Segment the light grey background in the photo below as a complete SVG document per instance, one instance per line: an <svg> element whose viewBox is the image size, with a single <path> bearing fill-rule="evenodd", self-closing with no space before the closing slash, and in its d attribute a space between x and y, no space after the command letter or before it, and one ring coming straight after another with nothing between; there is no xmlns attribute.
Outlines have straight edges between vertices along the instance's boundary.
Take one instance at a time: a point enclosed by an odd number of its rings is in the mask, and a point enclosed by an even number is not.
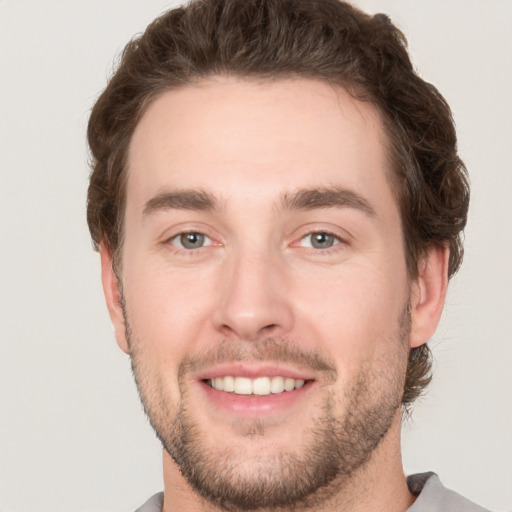
<svg viewBox="0 0 512 512"><path fill-rule="evenodd" d="M114 59L130 37L171 4L162 0L110 0L68 1L2 0L0 4L0 512L90 512L131 510L162 485L160 448L141 411L126 357L115 345L101 290L98 256L92 252L85 220L85 200L88 172L84 133L91 104L105 84ZM408 36L414 60L421 74L440 89L452 107L459 132L461 152L471 173L473 192L464 268L452 283L443 320L433 343L437 362L435 381L404 430L404 455L406 472L436 470L447 485L494 510L512 510L512 93L512 2L508 0L360 0L356 3L366 10L387 12Z"/></svg>

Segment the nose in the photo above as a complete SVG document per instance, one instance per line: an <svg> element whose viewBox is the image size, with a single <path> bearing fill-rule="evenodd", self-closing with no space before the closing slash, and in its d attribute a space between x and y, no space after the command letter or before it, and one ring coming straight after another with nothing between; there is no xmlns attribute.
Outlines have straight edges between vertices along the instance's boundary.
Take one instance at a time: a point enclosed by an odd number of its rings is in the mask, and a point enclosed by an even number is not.
<svg viewBox="0 0 512 512"><path fill-rule="evenodd" d="M285 263L269 255L252 253L240 254L226 265L220 289L220 300L216 308L214 319L215 328L225 337L254 341L271 336L282 336L291 330L294 322L292 306L292 299L287 284Z"/></svg>

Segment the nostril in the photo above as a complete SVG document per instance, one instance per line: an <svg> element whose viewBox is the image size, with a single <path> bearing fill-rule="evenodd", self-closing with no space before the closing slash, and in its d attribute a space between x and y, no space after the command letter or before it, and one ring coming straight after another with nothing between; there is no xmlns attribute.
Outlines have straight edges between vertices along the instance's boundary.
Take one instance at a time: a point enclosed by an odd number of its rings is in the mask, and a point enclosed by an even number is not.
<svg viewBox="0 0 512 512"><path fill-rule="evenodd" d="M275 324L270 324L265 326L261 328L261 332L268 332L276 329L277 327L278 329L278 324L273 323Z"/></svg>

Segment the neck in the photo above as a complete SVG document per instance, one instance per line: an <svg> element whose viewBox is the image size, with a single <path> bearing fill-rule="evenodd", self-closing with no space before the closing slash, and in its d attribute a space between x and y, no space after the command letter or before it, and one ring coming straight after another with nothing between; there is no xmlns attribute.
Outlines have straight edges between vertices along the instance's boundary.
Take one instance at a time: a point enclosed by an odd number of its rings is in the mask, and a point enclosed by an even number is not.
<svg viewBox="0 0 512 512"><path fill-rule="evenodd" d="M400 445L401 417L401 411L398 411L392 426L385 437L373 453L366 465L358 470L351 476L350 481L340 486L340 492L332 491L339 483L335 481L331 484L330 498L325 500L322 506L313 508L301 507L304 512L332 512L336 511L367 512L378 510L382 512L404 512L411 506L415 498L408 489L402 465ZM163 457L164 477L164 505L163 512L170 512L178 510L186 510L192 512L219 512L219 508L204 499L195 492L181 474L178 467L168 453L164 451ZM282 512L287 512L289 509L278 509ZM298 510L295 506L289 510Z"/></svg>

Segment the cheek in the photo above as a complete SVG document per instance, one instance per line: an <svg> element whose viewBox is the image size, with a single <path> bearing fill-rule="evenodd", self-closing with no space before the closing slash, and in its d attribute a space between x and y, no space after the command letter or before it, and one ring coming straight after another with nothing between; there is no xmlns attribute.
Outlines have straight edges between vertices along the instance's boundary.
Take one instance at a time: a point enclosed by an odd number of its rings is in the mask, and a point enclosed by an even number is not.
<svg viewBox="0 0 512 512"><path fill-rule="evenodd" d="M308 325L302 331L308 330L317 342L317 349L329 350L331 356L346 369L351 367L355 370L362 362L376 358L391 348L389 345L399 343L396 339L400 329L400 318L408 297L405 273L387 265L378 266L356 263L346 265L343 269L334 271L327 269L321 274L309 275L305 271L296 290L298 309L298 321Z"/></svg>
<svg viewBox="0 0 512 512"><path fill-rule="evenodd" d="M158 364L165 366L179 364L183 357L197 346L200 340L204 339L208 324L208 318L211 313L215 290L214 282L211 277L207 278L196 273L192 276L186 272L174 272L161 268L146 261L138 272L125 273L129 277L123 281L123 285L127 311L134 338L146 346L150 346L152 351L158 359Z"/></svg>

